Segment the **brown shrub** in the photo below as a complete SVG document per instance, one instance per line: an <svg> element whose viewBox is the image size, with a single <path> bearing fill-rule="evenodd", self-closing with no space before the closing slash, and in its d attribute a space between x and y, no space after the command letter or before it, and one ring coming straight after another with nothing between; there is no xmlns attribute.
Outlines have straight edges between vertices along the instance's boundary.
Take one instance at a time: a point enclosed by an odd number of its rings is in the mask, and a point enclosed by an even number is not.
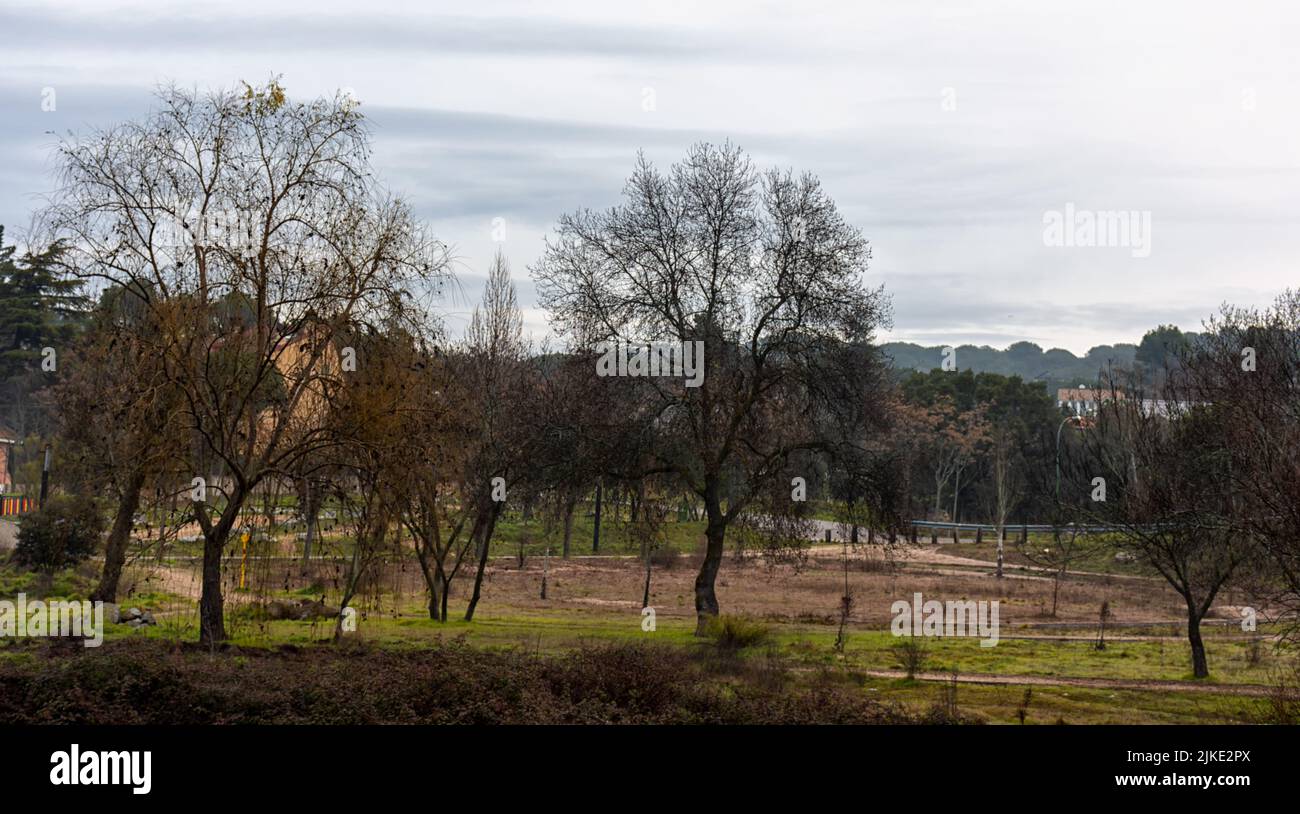
<svg viewBox="0 0 1300 814"><path fill-rule="evenodd" d="M227 648L216 653L154 641L118 641L93 651L76 652L46 648L31 658L0 663L0 725L45 723L142 724L606 723L731 723L740 724L909 723L915 719L897 707L866 698L857 687L794 687L777 665L762 665L723 680L709 676L684 650L635 644L592 647L556 657L537 658L523 653L475 650L459 640L418 651L386 651L354 646L344 650L325 646L278 650Z"/></svg>

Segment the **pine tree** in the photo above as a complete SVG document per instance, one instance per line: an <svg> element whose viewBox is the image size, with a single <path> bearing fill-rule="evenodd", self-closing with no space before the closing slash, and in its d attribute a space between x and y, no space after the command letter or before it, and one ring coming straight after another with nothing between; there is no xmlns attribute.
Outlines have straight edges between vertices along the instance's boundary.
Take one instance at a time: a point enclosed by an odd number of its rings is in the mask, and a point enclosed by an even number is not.
<svg viewBox="0 0 1300 814"><path fill-rule="evenodd" d="M12 382L22 375L41 371L42 350L49 346L57 351L68 346L84 321L88 303L81 291L80 280L60 274L57 263L64 252L62 245L56 244L38 253L30 253L15 260L15 246L4 246L4 230L0 225L0 381Z"/></svg>

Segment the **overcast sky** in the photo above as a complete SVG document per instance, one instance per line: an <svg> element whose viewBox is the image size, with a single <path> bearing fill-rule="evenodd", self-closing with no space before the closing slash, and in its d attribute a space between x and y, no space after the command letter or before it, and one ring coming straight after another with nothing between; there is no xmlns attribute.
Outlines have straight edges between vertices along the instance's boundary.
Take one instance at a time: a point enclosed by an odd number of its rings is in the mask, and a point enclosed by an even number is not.
<svg viewBox="0 0 1300 814"><path fill-rule="evenodd" d="M506 250L534 336L547 332L527 273L556 217L567 210L614 205L639 148L664 166L681 157L693 141L731 138L759 162L813 171L874 246L869 281L884 284L894 301L894 328L884 336L933 344L1036 342L1081 353L1094 344L1131 341L1159 322L1194 329L1223 302L1263 305L1296 279L1300 195L1300 4L1235 2L798 3L560 2L551 3L207 2L200 4L0 3L0 225L21 230L49 185L51 135L144 115L158 83L220 88L279 74L292 97L352 90L373 124L377 170L460 255L463 289L474 299L493 250L493 219L504 218ZM1077 212L1149 213L1151 231L1122 246L1047 246L1044 217L1069 205ZM451 303L451 325L464 322L467 303ZM55 89L55 111L41 110L44 89Z"/></svg>

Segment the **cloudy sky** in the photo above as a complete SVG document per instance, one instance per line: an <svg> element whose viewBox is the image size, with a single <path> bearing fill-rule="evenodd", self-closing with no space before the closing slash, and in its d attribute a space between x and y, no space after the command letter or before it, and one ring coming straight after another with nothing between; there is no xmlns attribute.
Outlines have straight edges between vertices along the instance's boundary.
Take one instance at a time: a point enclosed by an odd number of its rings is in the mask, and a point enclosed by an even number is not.
<svg viewBox="0 0 1300 814"><path fill-rule="evenodd" d="M499 218L531 332L547 332L527 273L557 215L569 210L615 204L639 148L662 165L673 162L695 141L733 139L759 162L813 171L874 245L870 279L892 293L896 324L885 336L931 344L1035 342L1082 352L1094 344L1138 340L1146 328L1167 321L1192 329L1223 302L1262 305L1297 279L1300 198L1300 4L1240 2L773 3L587 2L428 3L357 2L43 3L0 2L0 221L11 235L25 226L50 184L50 150L57 136L144 114L158 83L219 88L280 74L291 95L314 96L346 87L360 99L374 129L376 168L457 251L465 296L474 299L494 248L493 224ZM1150 219L1151 228L1120 246L1048 246L1043 219L1069 206L1077 213L1131 212ZM465 321L464 300L449 305L452 325ZM46 89L54 89L55 110L41 109Z"/></svg>

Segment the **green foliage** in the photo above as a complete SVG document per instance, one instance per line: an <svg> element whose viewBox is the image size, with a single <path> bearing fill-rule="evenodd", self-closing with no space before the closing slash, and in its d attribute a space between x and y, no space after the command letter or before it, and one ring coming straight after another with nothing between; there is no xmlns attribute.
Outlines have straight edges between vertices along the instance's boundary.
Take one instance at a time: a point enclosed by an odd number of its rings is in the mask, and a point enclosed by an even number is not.
<svg viewBox="0 0 1300 814"><path fill-rule="evenodd" d="M88 304L80 289L80 282L58 273L58 263L65 249L57 244L41 252L14 259L14 246L4 246L4 231L0 226L0 380L10 384L19 375L40 371L43 347L66 348L82 323Z"/></svg>
<svg viewBox="0 0 1300 814"><path fill-rule="evenodd" d="M86 497L59 496L48 500L45 506L22 519L14 554L15 562L48 575L78 563L92 554L105 527L105 521L93 499Z"/></svg>
<svg viewBox="0 0 1300 814"><path fill-rule="evenodd" d="M1135 355L1135 360L1143 366L1147 372L1154 373L1176 365L1181 354L1189 348L1191 334L1185 334L1176 326L1162 324L1144 335Z"/></svg>
<svg viewBox="0 0 1300 814"><path fill-rule="evenodd" d="M952 372L935 369L927 373L913 372L902 381L903 393L909 402L922 406L932 406L942 398L950 399L959 410L966 411L980 405L988 406L990 419L995 421L1001 417L1018 416L1030 421L1037 420L1050 424L1057 419L1054 394L1049 394L1040 382L1026 382L1018 375L1006 376L995 373L977 373L968 369Z"/></svg>
<svg viewBox="0 0 1300 814"><path fill-rule="evenodd" d="M1053 394L1049 394L1041 382L1026 381L1019 377L965 369L953 372L934 369L927 373L911 372L900 384L904 397L910 404L931 408L943 401L950 402L962 413L982 408L994 435L1006 438L1010 445L1010 465L1026 484L1026 493L1016 502L1021 516L1046 516L1050 507L1055 432L1061 417ZM965 474L963 480L977 485L963 492L962 516L969 517L972 512L987 516L992 484L986 474L990 465L987 455L983 455L974 470Z"/></svg>
<svg viewBox="0 0 1300 814"><path fill-rule="evenodd" d="M1034 343L1022 342L1014 344L1004 351L985 346L963 345L956 347L955 359L959 370L1019 377L1026 382L1039 383L1054 397L1056 388L1096 383L1100 373L1110 367L1130 367L1137 351L1137 345L1126 343L1096 346L1080 358L1067 350L1055 348L1044 351ZM928 371L941 368L944 346L925 346L904 342L893 342L882 345L881 350L891 359L895 370L904 373L911 371Z"/></svg>
<svg viewBox="0 0 1300 814"><path fill-rule="evenodd" d="M739 650L758 645L767 641L772 631L768 626L749 617L733 615L722 615L711 619L706 630L706 635L713 640L719 648L727 650Z"/></svg>
<svg viewBox="0 0 1300 814"><path fill-rule="evenodd" d="M913 680L919 672L923 671L929 657L928 649L923 640L912 636L901 639L894 643L891 649L897 663L906 673L908 679Z"/></svg>

